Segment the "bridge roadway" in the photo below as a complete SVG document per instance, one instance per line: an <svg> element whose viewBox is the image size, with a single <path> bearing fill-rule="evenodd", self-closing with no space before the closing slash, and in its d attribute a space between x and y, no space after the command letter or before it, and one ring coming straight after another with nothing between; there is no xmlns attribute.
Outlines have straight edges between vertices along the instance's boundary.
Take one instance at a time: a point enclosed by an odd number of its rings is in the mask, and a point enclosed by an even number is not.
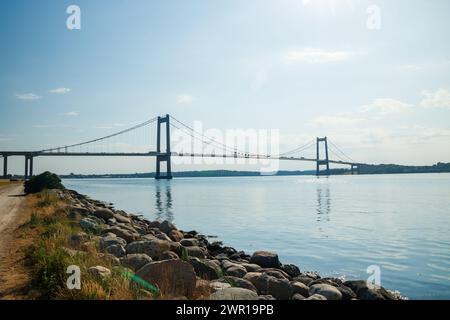
<svg viewBox="0 0 450 320"><path fill-rule="evenodd" d="M54 157L67 156L84 157L88 156L93 157L98 157L102 156L111 157L148 157L167 156L167 153L152 151L144 153L132 153L88 152L39 152L17 151L1 151L0 155L4 157L14 156L35 157ZM249 159L255 159L296 161L317 162L317 159L313 158L297 157L291 157L275 156L263 155L223 154L211 154L189 153L170 152L170 156L177 157L207 157L226 158ZM364 165L363 163L349 162L333 160L329 159L329 163L355 166Z"/></svg>

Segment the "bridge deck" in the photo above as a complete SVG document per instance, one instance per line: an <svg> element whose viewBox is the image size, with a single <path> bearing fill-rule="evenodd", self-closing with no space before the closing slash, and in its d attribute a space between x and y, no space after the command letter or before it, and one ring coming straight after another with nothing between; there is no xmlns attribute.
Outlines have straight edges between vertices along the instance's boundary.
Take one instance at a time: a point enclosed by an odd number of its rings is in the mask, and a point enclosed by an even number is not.
<svg viewBox="0 0 450 320"><path fill-rule="evenodd" d="M111 157L150 157L163 156L168 155L165 153L159 153L155 151L151 151L146 153L108 153L90 152L86 153L80 152L39 152L17 151L0 151L0 155L4 157L11 156L52 157L72 156L79 157L104 157L102 156ZM302 161L309 162L317 162L316 158L294 157L271 156L257 155L245 155L239 154L235 155L231 154L209 154L187 153L182 153L172 152L170 156L179 157L192 157L225 158L247 159L266 160ZM329 160L329 163L335 164L359 166L364 164L360 163L346 162L343 161Z"/></svg>

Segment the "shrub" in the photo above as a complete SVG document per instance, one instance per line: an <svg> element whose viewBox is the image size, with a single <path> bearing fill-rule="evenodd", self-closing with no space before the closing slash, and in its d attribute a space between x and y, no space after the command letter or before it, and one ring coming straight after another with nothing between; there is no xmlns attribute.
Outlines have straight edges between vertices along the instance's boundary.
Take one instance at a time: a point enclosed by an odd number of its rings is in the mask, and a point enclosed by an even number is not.
<svg viewBox="0 0 450 320"><path fill-rule="evenodd" d="M55 174L51 173L47 171L37 176L36 176L25 182L25 193L29 194L32 193L36 193L40 192L45 189L65 189L61 182L61 179Z"/></svg>

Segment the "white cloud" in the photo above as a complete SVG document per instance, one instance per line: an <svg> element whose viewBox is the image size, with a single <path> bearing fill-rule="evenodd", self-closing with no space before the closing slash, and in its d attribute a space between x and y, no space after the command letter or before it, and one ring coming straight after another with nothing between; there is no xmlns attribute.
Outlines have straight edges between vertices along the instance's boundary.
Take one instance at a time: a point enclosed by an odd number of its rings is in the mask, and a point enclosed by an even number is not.
<svg viewBox="0 0 450 320"><path fill-rule="evenodd" d="M358 53L347 51L327 51L323 49L317 48L306 48L299 50L292 50L288 52L285 56L285 61L289 63L327 63L340 62L348 60L356 55Z"/></svg>
<svg viewBox="0 0 450 320"><path fill-rule="evenodd" d="M411 71L413 72L422 70L422 67L418 65L411 64L407 64L405 65L401 65L397 68L403 71Z"/></svg>
<svg viewBox="0 0 450 320"><path fill-rule="evenodd" d="M178 95L176 98L176 102L179 104L188 104L193 102L194 98L193 96L189 95L181 94L183 95Z"/></svg>
<svg viewBox="0 0 450 320"><path fill-rule="evenodd" d="M450 92L446 89L442 89L442 88L432 92L434 91L423 91L422 94L424 97L420 104L422 107L431 108L445 108L450 109Z"/></svg>
<svg viewBox="0 0 450 320"><path fill-rule="evenodd" d="M365 119L357 118L349 114L347 115L322 116L317 117L308 123L308 125L315 126L331 126L335 127L346 126L354 125L364 120Z"/></svg>
<svg viewBox="0 0 450 320"><path fill-rule="evenodd" d="M68 93L72 90L70 88L66 88L62 87L61 88L57 88L49 90L49 93L59 94L63 94Z"/></svg>
<svg viewBox="0 0 450 320"><path fill-rule="evenodd" d="M63 113L64 116L78 116L79 114L78 112L70 111L71 112Z"/></svg>
<svg viewBox="0 0 450 320"><path fill-rule="evenodd" d="M28 101L41 99L42 97L32 93L25 93L23 94L16 94L16 98L20 100L28 100Z"/></svg>
<svg viewBox="0 0 450 320"><path fill-rule="evenodd" d="M112 124L99 124L93 127L96 129L110 129L122 127L126 126L127 125L120 123L116 123Z"/></svg>
<svg viewBox="0 0 450 320"><path fill-rule="evenodd" d="M358 110L362 113L375 112L380 116L384 116L403 113L411 110L412 105L405 103L395 99L387 98L376 99L376 100L370 104L361 106Z"/></svg>

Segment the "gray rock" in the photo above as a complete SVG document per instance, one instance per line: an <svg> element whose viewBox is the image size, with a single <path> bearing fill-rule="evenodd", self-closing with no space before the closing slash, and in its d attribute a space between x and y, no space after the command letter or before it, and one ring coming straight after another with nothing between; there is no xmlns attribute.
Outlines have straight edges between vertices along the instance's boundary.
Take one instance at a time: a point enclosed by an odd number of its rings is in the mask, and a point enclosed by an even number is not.
<svg viewBox="0 0 450 320"><path fill-rule="evenodd" d="M269 295L259 295L258 300L267 301L276 300L273 296Z"/></svg>
<svg viewBox="0 0 450 320"><path fill-rule="evenodd" d="M100 248L103 249L104 249L112 245L117 245L126 246L127 244L127 242L122 238L118 237L115 235L113 236L104 236L100 238Z"/></svg>
<svg viewBox="0 0 450 320"><path fill-rule="evenodd" d="M91 274L100 279L103 279L107 277L111 274L111 271L109 269L102 266L93 266L95 267L90 267L88 270Z"/></svg>
<svg viewBox="0 0 450 320"><path fill-rule="evenodd" d="M148 254L144 254L140 253L142 254L128 254L121 258L120 260L121 264L133 270L134 271L136 271L140 269L147 264L151 262L152 262L152 258L147 255Z"/></svg>
<svg viewBox="0 0 450 320"><path fill-rule="evenodd" d="M327 300L342 300L342 295L340 291L335 287L331 285L323 283L321 284L316 284L312 285L309 289L309 295L311 296L315 294L318 294L323 296L327 298Z"/></svg>
<svg viewBox="0 0 450 320"><path fill-rule="evenodd" d="M159 260L165 251L170 251L171 247L170 243L167 241L156 239L158 240L151 240L139 241L133 242L128 244L125 249L126 249L127 253L145 253L153 259Z"/></svg>
<svg viewBox="0 0 450 320"><path fill-rule="evenodd" d="M302 295L298 293L297 293L293 295L291 299L292 300L305 300L305 297Z"/></svg>
<svg viewBox="0 0 450 320"><path fill-rule="evenodd" d="M220 290L217 291L210 295L210 300L258 300L258 295L253 291L241 288L235 288L231 287L233 288L227 288Z"/></svg>
<svg viewBox="0 0 450 320"><path fill-rule="evenodd" d="M227 288L231 288L231 286L230 284L225 282L221 282L217 280L212 280L214 281L210 281L210 286L213 290L214 291L221 290Z"/></svg>
<svg viewBox="0 0 450 320"><path fill-rule="evenodd" d="M199 246L199 241L197 239L193 238L189 238L187 239L182 239L179 243L185 247L188 247Z"/></svg>
<svg viewBox="0 0 450 320"><path fill-rule="evenodd" d="M209 280L213 280L218 278L221 271L221 269L217 264L210 260L201 260L195 257L190 257L189 261L194 268L195 271L197 275L203 279Z"/></svg>
<svg viewBox="0 0 450 320"><path fill-rule="evenodd" d="M248 272L258 272L262 269L259 265L255 264L247 263L243 263L241 264L247 271Z"/></svg>
<svg viewBox="0 0 450 320"><path fill-rule="evenodd" d="M195 289L197 281L195 271L191 265L181 260L163 260L165 261L150 262L136 272L136 275L146 281L154 285L157 285L163 295L192 297Z"/></svg>
<svg viewBox="0 0 450 320"><path fill-rule="evenodd" d="M311 296L310 296L304 300L327 300L327 298L319 294L315 294Z"/></svg>
<svg viewBox="0 0 450 320"><path fill-rule="evenodd" d="M130 224L131 222L132 221L128 218L120 214L117 214L117 213L113 215L113 217L117 222L121 223Z"/></svg>
<svg viewBox="0 0 450 320"><path fill-rule="evenodd" d="M257 290L255 286L249 281L241 278L230 276L225 276L216 281L227 283L231 285L233 287L238 287L250 290L256 292L257 292Z"/></svg>
<svg viewBox="0 0 450 320"><path fill-rule="evenodd" d="M200 247L196 246L193 246L189 247L185 247L185 249L189 257L196 257L200 259L205 259L206 257L206 253L204 249Z"/></svg>
<svg viewBox="0 0 450 320"><path fill-rule="evenodd" d="M130 231L131 230L126 230L122 228L117 226L113 226L103 231L105 232L109 232L115 234L116 234L116 236L123 238L128 243L130 243L139 239L140 235L138 233Z"/></svg>
<svg viewBox="0 0 450 320"><path fill-rule="evenodd" d="M164 260L179 259L179 257L175 252L171 251L165 251L161 254L160 259L160 260Z"/></svg>
<svg viewBox="0 0 450 320"><path fill-rule="evenodd" d="M80 225L84 230L92 232L98 231L100 229L100 225L94 220L90 218L84 218L80 221Z"/></svg>
<svg viewBox="0 0 450 320"><path fill-rule="evenodd" d="M109 246L105 249L106 252L111 254L119 258L124 256L126 255L126 251L124 247L122 245L118 244L114 244Z"/></svg>
<svg viewBox="0 0 450 320"><path fill-rule="evenodd" d="M343 284L353 290L356 294L358 299L365 300L396 300L395 296L382 287L378 287L373 285L368 285L366 281L361 280L359 281L347 281Z"/></svg>
<svg viewBox="0 0 450 320"><path fill-rule="evenodd" d="M250 260L250 263L256 264L264 268L279 268L281 265L277 254L265 251L256 251L252 256Z"/></svg>
<svg viewBox="0 0 450 320"><path fill-rule="evenodd" d="M291 277L293 278L298 276L302 273L300 273L300 269L296 266L292 264L284 264L281 266L281 270L282 270Z"/></svg>
<svg viewBox="0 0 450 320"><path fill-rule="evenodd" d="M242 278L249 281L256 287L258 294L262 295L267 294L268 294L268 282L269 276L265 274L257 272L249 272Z"/></svg>
<svg viewBox="0 0 450 320"><path fill-rule="evenodd" d="M99 218L101 218L105 220L106 221L109 219L114 217L114 213L109 209L105 208L99 208L93 212L93 215Z"/></svg>
<svg viewBox="0 0 450 320"><path fill-rule="evenodd" d="M170 222L166 220L159 225L159 229L167 235L169 235L169 234L172 230L176 230L176 227Z"/></svg>
<svg viewBox="0 0 450 320"><path fill-rule="evenodd" d="M247 271L243 266L237 265L233 266L232 266L227 269L226 270L226 274L230 276L241 278L245 276L247 273Z"/></svg>
<svg viewBox="0 0 450 320"><path fill-rule="evenodd" d="M302 283L297 281L295 281L291 283L291 285L293 290L293 294L299 294L303 296L304 297L308 297L309 295L309 287Z"/></svg>
<svg viewBox="0 0 450 320"><path fill-rule="evenodd" d="M293 293L292 287L290 283L287 279L278 279L274 277L270 276L268 276L268 288L267 290L269 294L273 296L278 300L289 300L292 296L292 291Z"/></svg>

